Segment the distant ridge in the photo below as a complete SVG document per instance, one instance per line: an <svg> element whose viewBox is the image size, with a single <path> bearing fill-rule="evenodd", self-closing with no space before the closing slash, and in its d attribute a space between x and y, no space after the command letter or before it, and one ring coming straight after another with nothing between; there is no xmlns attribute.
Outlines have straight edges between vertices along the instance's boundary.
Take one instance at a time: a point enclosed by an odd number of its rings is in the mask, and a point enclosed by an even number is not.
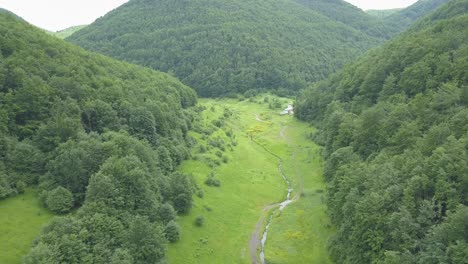
<svg viewBox="0 0 468 264"><path fill-rule="evenodd" d="M88 25L77 25L79 26L74 26L55 32L51 32L51 34L59 38L64 39L68 37L74 33L86 27Z"/></svg>
<svg viewBox="0 0 468 264"><path fill-rule="evenodd" d="M243 93L252 89L265 89L286 92L293 92L306 87L307 83L322 79L367 50L383 42L381 31L365 30L366 24L377 21L362 11L343 1L317 1L317 5L304 8L311 1L277 0L256 1L252 0L221 0L173 1L131 0L66 39L87 49L155 69L172 73L203 96L218 96L230 93ZM364 22L347 23L354 17L364 17ZM336 11L340 17L332 15ZM341 17L347 18L340 22Z"/></svg>

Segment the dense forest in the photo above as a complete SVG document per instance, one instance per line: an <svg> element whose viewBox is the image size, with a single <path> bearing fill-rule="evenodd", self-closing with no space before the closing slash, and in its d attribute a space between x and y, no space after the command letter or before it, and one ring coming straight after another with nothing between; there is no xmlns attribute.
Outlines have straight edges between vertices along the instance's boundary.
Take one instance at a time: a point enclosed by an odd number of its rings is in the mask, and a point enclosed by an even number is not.
<svg viewBox="0 0 468 264"><path fill-rule="evenodd" d="M192 108L196 103L196 93L171 76L88 52L49 35L9 14L0 12L0 199L13 196L32 186L40 192L40 198L44 205L57 214L74 213L55 218L42 232L24 263L163 263L165 258L165 243L178 240L180 229L174 221L177 213L183 214L190 210L194 185L190 177L173 171L175 166L188 157L188 150L193 141L186 133L191 127L194 114Z"/></svg>
<svg viewBox="0 0 468 264"><path fill-rule="evenodd" d="M450 1L448 0L421 0L406 8L402 9L390 15L385 17L383 20L389 31L389 36L394 36L403 31L409 27L418 19L430 13L435 10L442 5Z"/></svg>
<svg viewBox="0 0 468 264"><path fill-rule="evenodd" d="M365 10L365 12L373 16L381 18L384 18L396 13L402 10L402 8L397 8L393 9L386 9L382 10L376 9Z"/></svg>
<svg viewBox="0 0 468 264"><path fill-rule="evenodd" d="M300 96L296 105L296 116L304 120L309 120L320 127L319 132L311 136L324 145L323 154L325 158L324 178L328 185L327 196L328 209L333 223L337 228L337 233L329 244L331 255L337 263L467 263L468 255L468 38L468 0L453 0L429 16L419 21L406 32L383 46L370 52L361 59L326 80L313 85Z"/></svg>
<svg viewBox="0 0 468 264"><path fill-rule="evenodd" d="M287 0L245 1L217 0L175 1L131 0L126 4L109 13L84 29L72 35L68 40L90 50L96 51L113 57L174 74L184 83L195 89L202 96L217 96L234 92L243 93L251 89L266 89L283 91L296 91L305 87L308 82L320 80L367 50L383 41L380 31L371 35L359 30L366 23L375 21L371 16L343 1L322 1L319 7L304 8L303 1ZM351 23L354 27L347 25L355 16L368 18L368 21Z"/></svg>

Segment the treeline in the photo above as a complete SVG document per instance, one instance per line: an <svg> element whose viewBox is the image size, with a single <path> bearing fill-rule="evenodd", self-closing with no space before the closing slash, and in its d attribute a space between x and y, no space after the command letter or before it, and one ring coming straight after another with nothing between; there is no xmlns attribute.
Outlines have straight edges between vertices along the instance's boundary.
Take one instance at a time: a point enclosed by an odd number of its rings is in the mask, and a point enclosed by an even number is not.
<svg viewBox="0 0 468 264"><path fill-rule="evenodd" d="M193 139L187 135L195 114L192 108L197 101L195 92L169 75L110 59L103 56L87 52L48 35L8 14L0 13L0 199L22 192L28 186L35 186L44 205L57 214L75 213L55 218L41 233L29 255L25 258L24 263L163 263L165 259L165 245L167 241L177 241L180 231L175 221L176 213L185 213L190 210L194 185L190 177L173 171L182 160L188 158Z"/></svg>
<svg viewBox="0 0 468 264"><path fill-rule="evenodd" d="M293 0L283 1L240 1L214 0L192 1L168 1L132 0L101 18L94 23L66 39L88 49L141 65L173 74L186 84L192 87L202 96L208 97L224 95L231 93L243 93L250 89L265 89L293 93L305 87L310 82L321 80L370 48L381 43L383 39L355 28L363 28L362 23L373 22L372 17L355 8L348 8L348 4L342 1L331 3L323 1L319 8L307 8ZM356 16L368 16L369 21L355 21L359 25L354 28L336 18L340 17L352 18Z"/></svg>
<svg viewBox="0 0 468 264"><path fill-rule="evenodd" d="M453 0L394 40L375 50L325 81L315 84L298 98L295 110L297 117L314 122L321 130L312 136L324 146L323 153L326 160L324 177L328 185L327 200L329 214L338 232L330 242L330 252L336 263L467 263L468 253L468 42L468 0Z"/></svg>
<svg viewBox="0 0 468 264"><path fill-rule="evenodd" d="M388 33L389 36L394 36L401 32L405 30L409 27L417 20L432 12L444 4L451 0L419 0L414 4L404 9L398 11L383 18L383 21L389 30Z"/></svg>

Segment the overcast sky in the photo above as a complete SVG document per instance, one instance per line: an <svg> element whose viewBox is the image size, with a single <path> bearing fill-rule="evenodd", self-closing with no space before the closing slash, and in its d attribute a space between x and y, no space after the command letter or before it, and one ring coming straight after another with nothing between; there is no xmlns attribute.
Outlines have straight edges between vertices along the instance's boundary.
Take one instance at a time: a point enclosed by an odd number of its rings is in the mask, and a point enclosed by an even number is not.
<svg viewBox="0 0 468 264"><path fill-rule="evenodd" d="M92 23L96 19L113 9L128 1L129 0L0 0L0 7L11 11L20 16L30 23L47 30L54 31L61 30L72 26ZM345 0L365 10L370 9L388 9L392 8L405 7L410 5L418 0Z"/></svg>

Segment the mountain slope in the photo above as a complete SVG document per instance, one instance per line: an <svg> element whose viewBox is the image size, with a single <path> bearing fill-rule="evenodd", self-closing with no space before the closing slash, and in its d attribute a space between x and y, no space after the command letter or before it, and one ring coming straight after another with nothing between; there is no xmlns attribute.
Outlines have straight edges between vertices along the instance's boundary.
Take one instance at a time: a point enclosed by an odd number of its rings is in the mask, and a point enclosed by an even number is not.
<svg viewBox="0 0 468 264"><path fill-rule="evenodd" d="M80 25L78 26L74 26L67 28L66 29L55 32L51 32L51 34L59 38L64 39L68 37L74 33L86 27L88 25Z"/></svg>
<svg viewBox="0 0 468 264"><path fill-rule="evenodd" d="M357 30L364 32L369 35L380 38L386 38L389 30L384 24L382 20L368 14L357 7L349 3L342 0L294 0L296 2L308 7L326 16L335 21L340 22Z"/></svg>
<svg viewBox="0 0 468 264"><path fill-rule="evenodd" d="M42 203L56 214L62 215L74 210L73 214L56 218L42 232L24 263L114 263L121 260L127 263L154 263L165 260L165 227L170 223L173 233L179 230L174 222L175 212L184 213L190 210L192 187L190 178L172 171L188 155L187 149L191 141L187 134L192 115L190 108L196 103L195 92L169 75L114 60L98 54L91 53L51 36L36 28L7 14L0 14L0 200L22 192L27 185L38 189ZM6 228L22 228L10 221L12 225Z"/></svg>
<svg viewBox="0 0 468 264"><path fill-rule="evenodd" d="M315 138L325 146L324 153L326 160L324 175L328 185L327 200L329 213L338 230L337 234L329 243L334 260L339 263L465 263L468 256L468 110L468 0L453 0L417 23L408 31L383 46L373 51L328 79L311 87L297 101L295 111L299 118L313 121L322 128Z"/></svg>
<svg viewBox="0 0 468 264"><path fill-rule="evenodd" d="M395 9L377 10L378 9L365 10L366 13L372 16L374 16L382 19L383 18L387 17L402 10L402 8L395 8Z"/></svg>
<svg viewBox="0 0 468 264"><path fill-rule="evenodd" d="M203 96L215 96L232 92L244 92L250 89L286 89L295 91L304 87L307 82L320 80L369 48L380 43L381 39L366 34L313 10L291 0L241 1L214 0L172 1L133 0L111 12L88 27L72 35L68 40L85 48L128 61L163 71L170 72L195 89Z"/></svg>
<svg viewBox="0 0 468 264"><path fill-rule="evenodd" d="M403 31L409 27L417 20L421 18L435 10L442 5L450 1L448 0L420 0L412 5L406 8L392 14L384 18L384 23L388 26L391 35L395 35Z"/></svg>

